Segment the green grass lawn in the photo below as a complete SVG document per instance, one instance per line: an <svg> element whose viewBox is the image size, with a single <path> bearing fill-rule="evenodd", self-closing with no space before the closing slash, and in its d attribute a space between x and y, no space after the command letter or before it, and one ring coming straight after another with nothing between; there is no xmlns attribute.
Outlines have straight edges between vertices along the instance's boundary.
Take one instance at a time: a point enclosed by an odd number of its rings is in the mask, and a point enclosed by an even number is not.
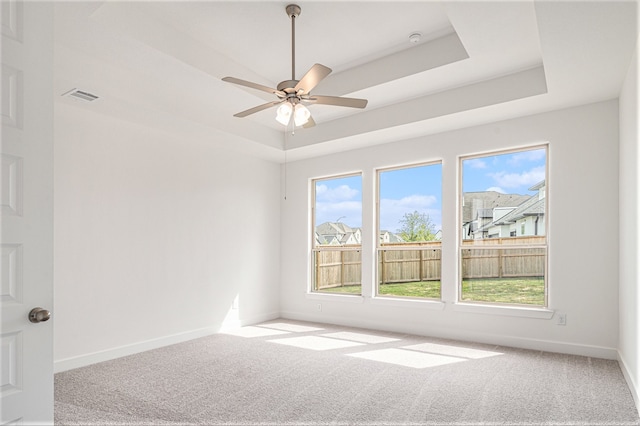
<svg viewBox="0 0 640 426"><path fill-rule="evenodd" d="M348 286L340 287L336 287L324 289L319 290L319 292L323 293L327 293L350 294L355 294L360 295L361 293L361 286L359 285L346 285Z"/></svg>
<svg viewBox="0 0 640 426"><path fill-rule="evenodd" d="M462 301L477 301L497 303L505 303L535 305L541 306L545 304L544 287L544 278L540 277L523 277L519 278L474 279L463 281L462 288Z"/></svg>
<svg viewBox="0 0 640 426"><path fill-rule="evenodd" d="M462 286L462 300L483 302L533 305L544 306L544 278L528 277L526 278L505 278L464 280ZM387 296L414 297L440 299L440 281L421 281L419 282L398 283L381 285L379 291L380 295ZM322 290L320 292L344 294L361 294L361 286L357 285L338 287Z"/></svg>
<svg viewBox="0 0 640 426"><path fill-rule="evenodd" d="M418 282L398 283L388 284L380 286L379 294L383 296L417 297L426 298L440 299L440 281L422 281ZM350 285L352 286L337 287L324 290L320 292L346 294L361 294L361 286L357 285Z"/></svg>
<svg viewBox="0 0 640 426"><path fill-rule="evenodd" d="M440 281L418 281L420 282L398 283L384 284L379 287L379 295L384 296L418 297L427 298L440 299L440 289L441 285Z"/></svg>

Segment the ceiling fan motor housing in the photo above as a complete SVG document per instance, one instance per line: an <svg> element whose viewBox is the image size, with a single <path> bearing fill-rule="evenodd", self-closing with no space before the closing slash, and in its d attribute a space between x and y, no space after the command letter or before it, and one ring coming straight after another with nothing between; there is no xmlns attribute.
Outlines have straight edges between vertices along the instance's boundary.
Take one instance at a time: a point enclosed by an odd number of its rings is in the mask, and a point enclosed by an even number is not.
<svg viewBox="0 0 640 426"><path fill-rule="evenodd" d="M282 91L288 94L295 93L295 86L297 85L299 81L297 80L286 80L281 82L280 82L277 87L277 91Z"/></svg>

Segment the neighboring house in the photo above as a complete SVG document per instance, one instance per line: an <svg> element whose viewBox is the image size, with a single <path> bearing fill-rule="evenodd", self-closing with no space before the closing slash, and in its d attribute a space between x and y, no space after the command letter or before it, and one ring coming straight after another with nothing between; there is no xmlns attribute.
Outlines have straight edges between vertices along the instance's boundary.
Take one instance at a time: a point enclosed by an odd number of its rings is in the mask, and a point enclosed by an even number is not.
<svg viewBox="0 0 640 426"><path fill-rule="evenodd" d="M346 245L361 244L361 228L352 228L345 224L340 222L326 222L316 226L315 234L316 245Z"/></svg>
<svg viewBox="0 0 640 426"><path fill-rule="evenodd" d="M504 194L494 191L484 191L480 192L468 192L463 194L462 206L463 226L463 239L477 239L489 237L486 230L480 231L487 225L495 221L496 209L501 209L497 211L498 215L509 213L510 209L514 209L530 198L528 195L510 194Z"/></svg>
<svg viewBox="0 0 640 426"><path fill-rule="evenodd" d="M545 235L545 206L546 186L544 180L528 189L531 191L538 191L536 195L531 196L528 200L506 214L502 214L497 217L490 223L479 229L487 238L491 238L521 236L532 236Z"/></svg>
<svg viewBox="0 0 640 426"><path fill-rule="evenodd" d="M405 242L400 236L389 231L383 230L381 230L380 233L379 237L380 241L381 244L390 243L401 243Z"/></svg>
<svg viewBox="0 0 640 426"><path fill-rule="evenodd" d="M315 230L315 237L316 245L346 245L361 244L362 238L362 232L361 228L352 228L345 224L340 222L326 222L317 226ZM405 241L400 236L388 231L384 230L380 232L380 243L400 243Z"/></svg>

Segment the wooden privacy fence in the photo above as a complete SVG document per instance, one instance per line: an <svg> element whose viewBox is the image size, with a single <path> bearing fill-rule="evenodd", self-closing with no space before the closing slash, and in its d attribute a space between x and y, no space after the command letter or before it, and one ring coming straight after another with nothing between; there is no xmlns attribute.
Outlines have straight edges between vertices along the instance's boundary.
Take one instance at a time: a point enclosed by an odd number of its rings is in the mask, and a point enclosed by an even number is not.
<svg viewBox="0 0 640 426"><path fill-rule="evenodd" d="M361 284L361 250L345 246L344 249L314 251L315 263L315 289L317 290L335 287Z"/></svg>
<svg viewBox="0 0 640 426"><path fill-rule="evenodd" d="M546 248L529 246L544 243L544 237L512 237L480 240L464 240L462 246L462 275L463 279L521 277L539 277L544 276L546 261ZM441 279L441 242L431 242L417 243L410 245L396 244L382 245L378 251L378 278L380 284L400 283L420 281L433 281ZM361 284L361 251L359 246L343 246L341 247L326 247L314 251L315 286L316 290L335 287ZM499 248L495 245L507 245L509 247ZM514 247L514 245L523 245L526 247Z"/></svg>
<svg viewBox="0 0 640 426"><path fill-rule="evenodd" d="M479 240L462 240L462 279L524 277L540 277L544 276L546 261L546 248L540 246L545 244L546 236L523 236L519 237L491 238ZM509 246L504 248L497 248L500 246Z"/></svg>
<svg viewBox="0 0 640 426"><path fill-rule="evenodd" d="M441 274L441 255L440 242L433 244L428 248L404 248L395 247L394 249L388 248L380 248L378 258L378 277L381 284L440 280Z"/></svg>
<svg viewBox="0 0 640 426"><path fill-rule="evenodd" d="M505 245L514 246L514 245L521 246L528 246L545 244L546 238L545 236L520 236L516 237L489 238L481 239L470 239L461 241L463 247L469 246L474 246L478 247L487 246Z"/></svg>
<svg viewBox="0 0 640 426"><path fill-rule="evenodd" d="M464 279L489 278L530 277L540 277L544 276L546 252L545 248L525 248L521 249L473 250L462 249L462 275Z"/></svg>

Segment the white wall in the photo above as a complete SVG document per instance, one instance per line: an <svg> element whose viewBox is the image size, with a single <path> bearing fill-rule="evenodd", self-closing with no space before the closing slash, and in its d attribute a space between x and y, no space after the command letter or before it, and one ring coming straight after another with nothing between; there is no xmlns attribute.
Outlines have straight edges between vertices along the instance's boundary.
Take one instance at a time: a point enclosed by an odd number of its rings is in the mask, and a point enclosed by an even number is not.
<svg viewBox="0 0 640 426"><path fill-rule="evenodd" d="M55 115L55 345L54 356L57 371L219 331L226 318L243 324L278 317L280 165L223 150L208 141L187 140L138 125L90 112L84 109L59 103ZM238 294L238 310L228 311Z"/></svg>
<svg viewBox="0 0 640 426"><path fill-rule="evenodd" d="M638 98L639 94L638 79L638 50L628 71L620 96L620 183L619 187L620 211L620 324L619 351L621 366L636 401L636 405L640 407L640 317L638 313L640 306L640 228L640 197L639 193L640 183L640 158L638 122Z"/></svg>
<svg viewBox="0 0 640 426"><path fill-rule="evenodd" d="M291 163L287 165L287 200L282 202L282 260L281 313L283 317L430 335L612 358L617 357L618 335L618 118L617 100L605 102L471 128ZM310 230L309 211L309 179L360 170L363 174L363 291L367 296L373 293L374 215L374 168L442 159L443 163L443 255L442 274L444 307L437 304L381 301L368 296L362 299L337 296L308 295ZM567 315L567 326L558 326L555 319L506 315L506 311L470 312L455 304L457 275L456 252L458 156L529 145L549 141L549 177L547 197L550 209L549 227L550 255L548 272L550 308Z"/></svg>

